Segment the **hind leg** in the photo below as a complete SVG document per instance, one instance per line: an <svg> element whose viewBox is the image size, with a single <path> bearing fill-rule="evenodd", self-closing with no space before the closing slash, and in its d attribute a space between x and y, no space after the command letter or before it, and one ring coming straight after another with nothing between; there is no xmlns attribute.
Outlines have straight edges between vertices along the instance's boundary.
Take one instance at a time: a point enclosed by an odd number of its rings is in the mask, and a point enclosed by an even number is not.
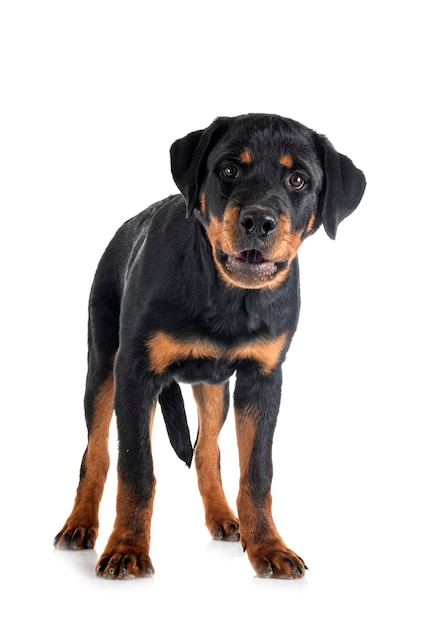
<svg viewBox="0 0 438 626"><path fill-rule="evenodd" d="M223 490L220 471L220 453L218 445L218 437L225 420L229 403L228 383L222 386L203 384L193 385L193 392L198 409L199 429L195 450L195 463L197 472L199 489L203 500L206 520L206 524L213 538L218 540L239 541L239 521L228 504Z"/></svg>
<svg viewBox="0 0 438 626"><path fill-rule="evenodd" d="M156 376L145 376L146 364L146 357L141 354L127 353L122 350L117 357L115 370L116 380L115 403L119 441L117 511L114 527L106 546L96 566L96 574L107 579L124 579L152 576L154 570L149 554L151 521L155 489L155 480L152 455L151 436L156 404L161 385Z"/></svg>
<svg viewBox="0 0 438 626"><path fill-rule="evenodd" d="M113 364L118 342L118 308L116 299L110 300L108 289L106 299L99 298L99 288L94 286L90 303L88 368L84 403L86 421L88 432L88 444L83 456L80 472L80 478L73 509L60 532L56 536L54 542L55 547L67 549L81 549L94 547L98 531L98 511L110 462L108 448L109 429L114 407L114 387Z"/></svg>
<svg viewBox="0 0 438 626"><path fill-rule="evenodd" d="M110 423L113 411L114 385L112 371L99 387L96 393L92 394L90 390L86 391L89 396L94 395L91 414L87 416L88 430L88 445L83 457L80 472L80 479L72 512L66 521L62 529L55 538L54 545L59 548L68 549L81 549L94 547L98 532L98 511L109 466L108 440Z"/></svg>

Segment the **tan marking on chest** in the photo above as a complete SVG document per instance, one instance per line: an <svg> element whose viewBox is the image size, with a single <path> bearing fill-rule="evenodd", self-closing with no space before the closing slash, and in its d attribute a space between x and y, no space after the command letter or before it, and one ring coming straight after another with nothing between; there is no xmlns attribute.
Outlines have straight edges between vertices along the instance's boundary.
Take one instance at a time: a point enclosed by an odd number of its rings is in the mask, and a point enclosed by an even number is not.
<svg viewBox="0 0 438 626"><path fill-rule="evenodd" d="M235 360L239 359L256 361L261 367L263 373L267 375L274 369L278 362L282 351L285 345L288 333L284 333L273 340L265 340L261 339L250 342L233 349L228 353L230 360Z"/></svg>
<svg viewBox="0 0 438 626"><path fill-rule="evenodd" d="M171 365L178 362L190 359L218 359L222 356L222 352L219 348L208 341L200 339L191 341L181 341L162 331L158 331L147 343L147 347L149 352L150 368L154 373L161 374Z"/></svg>
<svg viewBox="0 0 438 626"><path fill-rule="evenodd" d="M217 360L222 359L230 361L241 360L251 360L258 363L263 374L267 375L275 368L278 363L287 339L287 332L272 340L260 339L245 343L238 347L227 350L222 350L210 341L202 339L197 339L190 341L181 341L162 331L158 331L146 342L151 370L156 374L162 374L170 366L186 360L195 359L212 359Z"/></svg>

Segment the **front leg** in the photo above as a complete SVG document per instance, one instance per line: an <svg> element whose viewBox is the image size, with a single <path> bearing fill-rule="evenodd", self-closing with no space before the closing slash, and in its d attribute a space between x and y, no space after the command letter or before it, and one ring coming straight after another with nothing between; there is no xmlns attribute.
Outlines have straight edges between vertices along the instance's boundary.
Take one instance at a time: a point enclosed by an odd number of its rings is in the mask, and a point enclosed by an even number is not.
<svg viewBox="0 0 438 626"><path fill-rule="evenodd" d="M152 576L154 569L149 556L150 538L150 531L155 485L151 447L151 433L159 387L154 377L145 377L141 362L136 365L135 360L119 358L116 364L116 382L115 405L119 442L117 512L113 531L105 549L96 566L96 575L111 579L121 579Z"/></svg>
<svg viewBox="0 0 438 626"><path fill-rule="evenodd" d="M264 577L287 578L301 578L306 568L303 560L286 546L279 534L273 521L271 508L272 504L271 490L272 474L272 443L280 403L282 375L279 367L266 376L257 369L249 366L238 371L235 392L235 403L236 425L240 464L240 487L237 502L240 527L241 542L257 575Z"/></svg>
<svg viewBox="0 0 438 626"><path fill-rule="evenodd" d="M225 421L229 403L229 397L228 382L224 385L210 385L202 383L193 386L193 391L198 409L199 428L195 451L195 462L198 478L199 489L203 500L205 513L206 524L214 540L239 541L239 522L227 502L222 485L220 469L220 453L218 443L218 438L222 427Z"/></svg>

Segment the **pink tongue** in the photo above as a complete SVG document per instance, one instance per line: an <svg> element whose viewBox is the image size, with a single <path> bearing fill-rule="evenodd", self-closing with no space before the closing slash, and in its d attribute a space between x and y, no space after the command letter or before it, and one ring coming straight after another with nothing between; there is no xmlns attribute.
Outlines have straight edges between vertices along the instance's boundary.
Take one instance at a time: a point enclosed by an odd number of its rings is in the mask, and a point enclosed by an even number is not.
<svg viewBox="0 0 438 626"><path fill-rule="evenodd" d="M233 272L242 272L261 277L274 275L273 274L278 270L274 262L264 261L262 255L256 251L251 251L250 256L253 254L259 256L254 260L249 260L248 255L244 253L241 253L237 255L228 257L226 264L228 271Z"/></svg>
<svg viewBox="0 0 438 626"><path fill-rule="evenodd" d="M255 263L257 264L265 262L265 260L260 252L256 250L250 250L239 253L236 256L237 259L246 263Z"/></svg>

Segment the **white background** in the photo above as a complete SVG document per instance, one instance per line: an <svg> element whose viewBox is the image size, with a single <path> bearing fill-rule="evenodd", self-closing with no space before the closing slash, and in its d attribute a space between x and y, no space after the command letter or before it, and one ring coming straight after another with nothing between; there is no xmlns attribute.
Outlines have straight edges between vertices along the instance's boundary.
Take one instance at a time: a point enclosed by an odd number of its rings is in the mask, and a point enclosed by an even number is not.
<svg viewBox="0 0 438 626"><path fill-rule="evenodd" d="M19 1L3 1L0 11L1 289L2 340L1 609L10 625L42 618L49 623L262 624L281 622L307 624L437 624L437 490L436 417L437 316L436 293L437 70L436 13L432 2L340 2L205 2ZM277 525L290 547L304 557L310 569L303 581L257 580L239 545L212 543L205 528L194 468L189 471L172 453L161 419L155 419L154 450L158 487L151 539L155 579L112 583L95 577L92 570L111 530L114 516L116 435L112 437L113 464L102 507L101 533L96 552L68 553L53 550L51 541L71 510L85 438L82 402L86 363L87 296L98 259L118 225L154 201L176 191L169 169L168 147L177 138L209 124L217 115L272 111L298 120L326 135L366 173L369 185L359 209L341 225L334 243L321 231L305 244L300 255L303 305L299 328L284 369L284 397L274 446L274 511ZM233 504L239 480L232 414L222 436L224 484ZM196 414L190 404L190 425L196 435Z"/></svg>

